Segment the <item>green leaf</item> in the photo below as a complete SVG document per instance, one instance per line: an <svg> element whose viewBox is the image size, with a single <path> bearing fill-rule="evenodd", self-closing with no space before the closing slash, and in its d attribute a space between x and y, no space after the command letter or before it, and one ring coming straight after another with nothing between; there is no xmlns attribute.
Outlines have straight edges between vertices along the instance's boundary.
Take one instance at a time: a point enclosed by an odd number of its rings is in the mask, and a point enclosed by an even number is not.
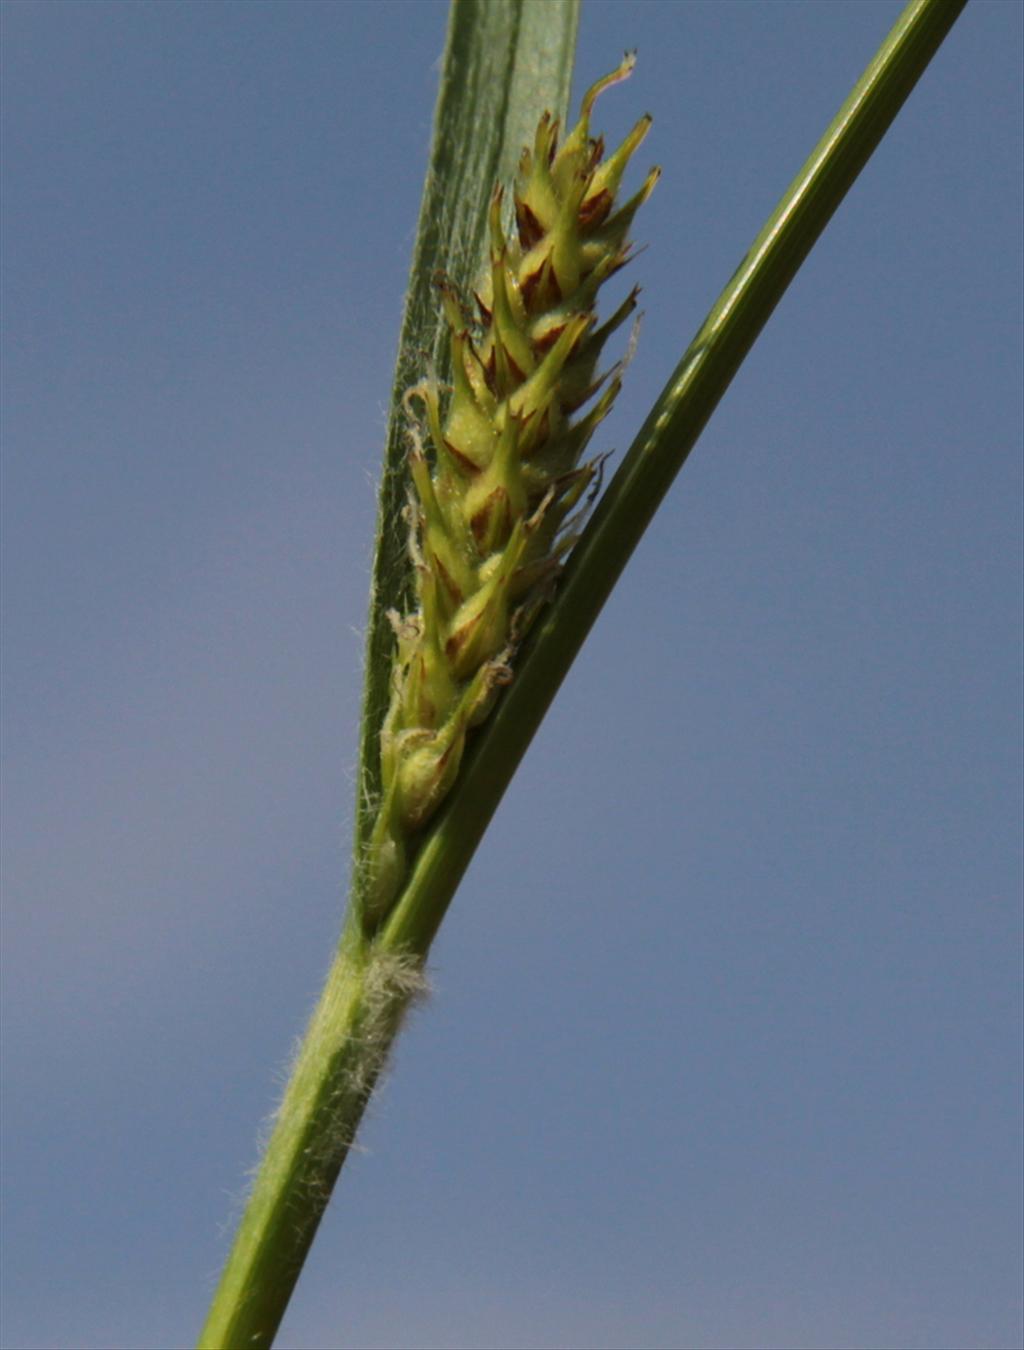
<svg viewBox="0 0 1024 1350"><path fill-rule="evenodd" d="M467 295L478 279L487 254L487 207L495 184L512 179L523 146L532 143L537 120L546 108L565 120L578 22L578 0L456 0L452 7L431 152L396 363L378 511L377 535L368 625L356 827L355 886L360 885L359 866L372 824L379 787L379 730L388 703L393 641L387 610L402 610L409 597L409 570L405 527L400 516L406 502L406 437L401 399L432 361L443 381L449 378L447 330L438 300L435 278L443 272Z"/></svg>

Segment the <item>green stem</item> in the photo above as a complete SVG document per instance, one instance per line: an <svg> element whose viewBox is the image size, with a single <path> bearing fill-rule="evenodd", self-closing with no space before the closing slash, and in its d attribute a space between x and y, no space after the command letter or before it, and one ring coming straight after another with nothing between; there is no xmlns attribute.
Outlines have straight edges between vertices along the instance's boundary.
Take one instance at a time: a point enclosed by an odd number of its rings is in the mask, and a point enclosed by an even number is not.
<svg viewBox="0 0 1024 1350"><path fill-rule="evenodd" d="M200 1347L270 1346L373 1084L373 1063L359 1061L367 1016L366 978L367 954L351 939L341 945L309 1025L251 1197L199 1342Z"/></svg>
<svg viewBox="0 0 1024 1350"><path fill-rule="evenodd" d="M351 914L331 973L296 1063L254 1190L200 1341L201 1347L269 1347L381 1065L410 999L419 987L419 972L452 895L532 736L646 526L741 363L801 264L958 16L967 0L912 0L769 219L689 347L602 499L568 564L555 599L542 616L516 660L516 679L478 735L447 804L426 833L398 904L380 935L371 944L361 937ZM470 10L470 0L463 0L453 13ZM380 586L394 584L377 571Z"/></svg>

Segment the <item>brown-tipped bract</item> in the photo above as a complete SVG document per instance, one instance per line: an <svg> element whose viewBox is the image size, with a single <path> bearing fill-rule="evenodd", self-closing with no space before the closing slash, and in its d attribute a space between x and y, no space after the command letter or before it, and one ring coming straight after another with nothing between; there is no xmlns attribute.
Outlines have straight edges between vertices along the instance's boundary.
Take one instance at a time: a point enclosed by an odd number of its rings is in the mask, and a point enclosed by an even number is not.
<svg viewBox="0 0 1024 1350"><path fill-rule="evenodd" d="M417 602L414 614L393 618L396 640L389 706L381 732L381 797L369 847L361 918L370 932L386 918L405 879L415 834L437 809L457 778L468 731L486 718L501 684L509 682L515 645L575 539L572 514L596 479L596 461L580 463L586 444L619 393L619 371L600 377L595 372L604 342L636 309L635 289L600 328L595 309L598 287L630 259L628 231L636 211L653 190L659 171L652 170L635 196L616 208L616 195L627 164L649 129L650 117L642 117L618 149L603 160L603 142L590 136L590 113L599 92L629 75L635 59L628 55L617 70L594 85L584 97L580 120L558 148L558 122L544 114L531 147L524 150L512 198L514 230L503 230L504 193L497 187L490 206L490 265L475 300L480 322L470 322L468 308L445 281L439 291L451 337L453 386L443 393L432 378L410 390L405 402L419 405L423 426L413 431L410 459L409 546ZM573 414L600 393L588 411L573 422Z"/></svg>

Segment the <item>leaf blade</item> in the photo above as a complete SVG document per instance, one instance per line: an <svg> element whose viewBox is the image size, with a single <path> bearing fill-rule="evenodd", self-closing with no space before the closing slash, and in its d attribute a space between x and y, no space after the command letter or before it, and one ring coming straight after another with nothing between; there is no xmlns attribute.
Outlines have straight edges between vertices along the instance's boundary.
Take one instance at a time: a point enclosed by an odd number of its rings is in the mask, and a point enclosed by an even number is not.
<svg viewBox="0 0 1024 1350"><path fill-rule="evenodd" d="M487 206L495 184L511 178L523 146L531 142L537 118L545 108L563 118L567 107L578 23L579 0L453 0L431 149L395 370L381 483L367 636L356 815L354 887L361 885L360 864L373 821L373 806L379 790L378 735L388 701L393 639L386 612L401 608L408 597L409 572L402 514L406 498L406 443L402 409L403 393L423 376L425 365L432 362L443 379L448 377L447 329L436 298L435 275L443 271L463 293L470 291L486 257Z"/></svg>

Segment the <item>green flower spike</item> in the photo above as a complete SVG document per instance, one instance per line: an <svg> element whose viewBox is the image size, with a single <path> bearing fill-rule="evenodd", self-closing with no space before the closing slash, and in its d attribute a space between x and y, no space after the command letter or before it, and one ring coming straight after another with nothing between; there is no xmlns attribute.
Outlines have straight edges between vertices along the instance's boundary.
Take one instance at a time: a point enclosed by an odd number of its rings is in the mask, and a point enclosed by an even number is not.
<svg viewBox="0 0 1024 1350"><path fill-rule="evenodd" d="M524 149L512 198L514 230L508 235L503 225L504 193L497 187L490 207L490 263L475 302L481 319L475 324L448 281L439 285L450 333L454 383L445 396L430 378L408 392L405 406L422 405L425 425L411 427L409 542L417 608L408 616L391 615L396 637L390 703L381 732L382 795L370 843L369 878L361 903L364 928L371 933L385 920L406 875L416 835L437 809L457 778L468 731L486 718L501 685L509 682L516 643L548 594L563 557L575 541L572 513L597 481L598 461L580 463L585 447L619 392L621 365L609 375L594 377L602 347L636 309L636 289L600 328L594 306L600 285L630 260L628 229L660 176L653 168L636 194L616 210L616 196L628 162L646 135L652 119L643 117L613 154L603 160L603 142L590 135L590 114L599 93L629 76L636 59L628 54L615 72L596 83L583 98L580 120L558 149L558 123L546 113L540 120L532 148ZM601 391L588 412L574 422L570 418Z"/></svg>

